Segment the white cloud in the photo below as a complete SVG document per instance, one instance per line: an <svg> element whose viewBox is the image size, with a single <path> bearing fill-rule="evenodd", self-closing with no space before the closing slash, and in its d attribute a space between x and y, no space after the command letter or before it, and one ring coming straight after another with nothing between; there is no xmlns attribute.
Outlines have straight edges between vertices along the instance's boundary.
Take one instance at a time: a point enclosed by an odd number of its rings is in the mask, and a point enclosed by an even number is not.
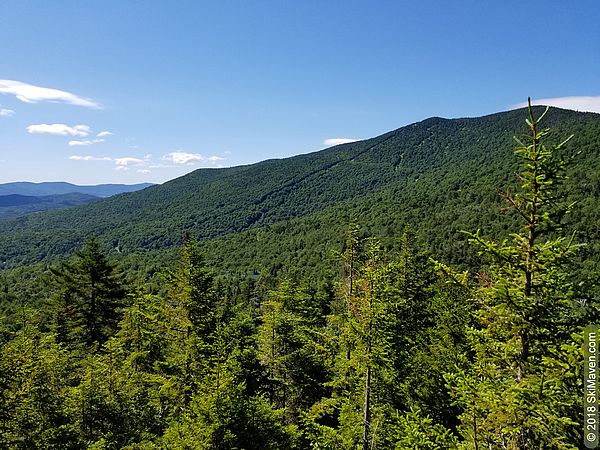
<svg viewBox="0 0 600 450"><path fill-rule="evenodd" d="M93 142L89 140L82 140L84 141L78 140L72 140L68 142L69 147L70 146L87 146L92 144Z"/></svg>
<svg viewBox="0 0 600 450"><path fill-rule="evenodd" d="M103 157L98 157L87 155L73 155L68 158L75 161L107 161L114 162L114 169L117 171L129 171L133 168L137 168L135 172L142 174L147 174L152 172L148 168L148 158L146 157L143 159L128 156L119 158Z"/></svg>
<svg viewBox="0 0 600 450"><path fill-rule="evenodd" d="M194 153L189 153L181 151L176 151L167 154L162 157L163 160L170 161L176 164L192 164L195 162L209 162L213 163L215 162L224 160L224 158L217 156L212 156L206 157L200 154Z"/></svg>
<svg viewBox="0 0 600 450"><path fill-rule="evenodd" d="M69 147L70 146L87 146L98 143L104 142L104 139L96 139L92 140L72 140L68 142Z"/></svg>
<svg viewBox="0 0 600 450"><path fill-rule="evenodd" d="M203 159L202 155L198 154L194 154L180 151L176 151L163 156L163 160L171 161L177 164L185 164L196 161L202 161Z"/></svg>
<svg viewBox="0 0 600 450"><path fill-rule="evenodd" d="M0 117L10 117L14 115L15 113L15 111L9 109L1 108L0 109Z"/></svg>
<svg viewBox="0 0 600 450"><path fill-rule="evenodd" d="M0 94L6 94L13 95L22 102L29 103L47 102L68 104L97 109L102 108L98 103L90 99L78 96L74 94L64 91L55 89L36 86L12 80L0 80Z"/></svg>
<svg viewBox="0 0 600 450"><path fill-rule="evenodd" d="M68 136L74 136L85 137L89 135L90 131L90 127L86 125L76 125L73 127L63 124L35 124L27 126L27 131L31 134L46 134Z"/></svg>
<svg viewBox="0 0 600 450"><path fill-rule="evenodd" d="M532 99L532 105L543 105L585 112L593 112L600 113L600 96L569 96L565 97L561 97L537 99ZM527 107L527 102L523 102L516 105L514 105L512 109Z"/></svg>
<svg viewBox="0 0 600 450"><path fill-rule="evenodd" d="M329 138L331 139L326 139L323 143L323 145L325 145L329 147L347 143L350 143L358 141L358 139L348 138Z"/></svg>
<svg viewBox="0 0 600 450"><path fill-rule="evenodd" d="M148 164L150 155L146 155L143 159L134 157L126 157L116 158L113 160L115 163L115 170L120 171L124 171L129 170L131 166L141 168L137 171L144 169Z"/></svg>
<svg viewBox="0 0 600 450"><path fill-rule="evenodd" d="M130 165L140 165L145 163L146 162L142 159L131 157L124 157L120 158L117 158L114 160L117 166L117 170L122 170L124 169L119 169L119 167L126 167Z"/></svg>
<svg viewBox="0 0 600 450"><path fill-rule="evenodd" d="M112 158L108 157L99 157L87 156L77 155L73 155L69 157L70 160L81 161L112 161Z"/></svg>
<svg viewBox="0 0 600 450"><path fill-rule="evenodd" d="M95 136L99 138L108 136L113 135L113 133L109 131L101 131Z"/></svg>

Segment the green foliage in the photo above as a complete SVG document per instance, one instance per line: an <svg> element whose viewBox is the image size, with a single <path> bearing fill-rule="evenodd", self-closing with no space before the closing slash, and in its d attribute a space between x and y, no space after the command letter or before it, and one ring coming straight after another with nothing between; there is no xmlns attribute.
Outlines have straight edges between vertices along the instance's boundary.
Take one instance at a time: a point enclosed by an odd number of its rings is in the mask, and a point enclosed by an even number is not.
<svg viewBox="0 0 600 450"><path fill-rule="evenodd" d="M196 241L190 237L186 237L182 246L180 259L176 270L170 274L169 279L170 288L169 295L173 302L179 304L185 309L192 328L200 334L209 335L214 327L214 307L217 298L214 285L214 275L206 268L203 255L198 248Z"/></svg>
<svg viewBox="0 0 600 450"><path fill-rule="evenodd" d="M519 111L482 118L451 121L431 119L369 141L333 148L317 154L239 168L196 172L166 185L79 209L81 228L75 232L63 223L75 211L22 219L24 242L0 222L0 243L6 261L66 252L91 230L99 231L99 241L91 239L69 260L53 266L22 266L0 272L0 448L190 449L468 449L576 448L580 441L581 405L581 326L598 318L594 280L586 280L596 266L596 229L590 223L597 200L594 175L571 170L571 180L561 177L567 168L556 149L545 144L549 132L538 129L533 108L529 123L531 134L516 150L520 165L505 161L499 149L508 130L515 129ZM556 110L556 119L585 136L569 143L584 143L586 165L597 161L597 117ZM519 170L519 190L504 195L513 209L504 219L489 210L497 186L505 186L511 169ZM483 239L484 231L469 235L482 254L473 258L461 247L467 237L453 230L482 222L495 241ZM222 238L197 242L186 232L178 255L170 250L122 255L131 249L169 246L179 242L181 229L191 229L202 239L216 235ZM591 245L577 246L570 228L581 218L582 238ZM461 273L430 259L432 253L460 265ZM49 238L42 228L56 226L56 234L34 251L36 239ZM88 213L103 213L105 229L97 230ZM577 195L581 209L568 209ZM119 217L111 208L127 208ZM110 258L119 255L119 267Z"/></svg>
<svg viewBox="0 0 600 450"><path fill-rule="evenodd" d="M518 176L521 191L514 195L504 195L523 224L520 231L511 235L511 239L498 243L483 239L478 232L472 236L472 242L480 246L482 253L493 259L486 272L479 273L479 284L475 293L478 306L475 316L479 324L469 332L470 344L475 354L474 366L467 372L453 377L460 404L466 409L461 417L465 449L478 447L519 449L532 448L575 448L581 428L581 373L582 355L572 335L581 323L573 312L577 307L577 290L569 273L570 264L577 249L571 236L561 234L560 220L569 209L560 205L556 187L564 178L564 163L558 153L562 145L547 147L544 141L550 131L538 129L539 120L545 115L535 118L530 107L528 123L531 132L524 143L519 141L515 153L520 162Z"/></svg>
<svg viewBox="0 0 600 450"><path fill-rule="evenodd" d="M274 409L273 405L262 395L253 395L249 392L245 383L236 380L237 371L235 367L230 366L210 389L204 391L193 398L189 408L179 422L173 423L164 436L163 443L167 448L182 449L265 449L294 448L295 427L283 425L283 411Z"/></svg>
<svg viewBox="0 0 600 450"><path fill-rule="evenodd" d="M257 335L259 360L266 370L269 384L268 390L270 402L286 412L286 422L297 423L299 413L314 403L327 393L320 380L327 378L327 368L323 360L323 350L319 347L318 336L320 331L322 311L317 298L311 297L308 293L293 285L290 280L282 280L275 290L269 292L267 297L261 306L261 321Z"/></svg>
<svg viewBox="0 0 600 450"><path fill-rule="evenodd" d="M82 250L77 251L72 262L63 262L61 268L52 270L56 278L56 284L61 288L55 300L56 315L55 326L59 337L63 342L82 343L87 345L102 344L107 338L115 333L117 328L126 293L123 276L116 267L100 250L98 242L94 239L89 239Z"/></svg>
<svg viewBox="0 0 600 450"><path fill-rule="evenodd" d="M70 387L76 383L76 375L70 353L57 343L53 334L42 334L30 325L20 330L10 341L3 345L0 354L0 446L4 448L74 448L81 448L73 422L77 413L70 405Z"/></svg>
<svg viewBox="0 0 600 450"><path fill-rule="evenodd" d="M419 409L415 409L403 414L397 413L393 427L396 435L394 440L395 444L393 448L396 450L449 450L457 448L457 439L451 432L440 425L435 423L428 417L423 417L422 413Z"/></svg>
<svg viewBox="0 0 600 450"><path fill-rule="evenodd" d="M167 279L169 286L167 293L167 303L170 310L169 314L172 318L172 328L176 331L173 340L183 347L184 351L178 365L177 371L181 374L179 381L183 397L183 403L187 404L198 387L200 378L208 372L214 352L216 335L223 311L218 303L219 299L213 274L205 267L203 256L200 252L194 239L187 237L181 249L181 254L176 270L168 274Z"/></svg>
<svg viewBox="0 0 600 450"><path fill-rule="evenodd" d="M189 232L206 244L207 263L222 273L244 275L249 271L281 271L320 276L331 267L330 251L337 243L351 217L359 217L369 234L378 236L386 248L392 245L407 225L412 225L419 241L428 246L432 255L457 263L479 263L464 247L465 237L456 231L484 226L486 233L501 237L514 230L508 219L499 213L496 189L506 186L515 167L507 151L515 130L521 130L522 109L474 119L429 119L365 141L334 147L320 152L282 160L272 160L249 166L224 169L201 169L179 179L135 193L118 196L81 208L30 216L21 220L0 222L0 266L8 267L67 255L93 234L116 255L152 251L180 246L182 232ZM572 225L580 229L582 241L593 243L589 250L591 255L598 254L600 238L594 221L597 217L600 164L598 139L600 126L599 115L554 109L547 121L558 133L574 133L573 146L582 150L582 155L570 169L572 176L561 192L580 201L579 211L572 218ZM587 257L586 272L594 272L598 258Z"/></svg>
<svg viewBox="0 0 600 450"><path fill-rule="evenodd" d="M469 364L465 357L466 345L465 329L471 324L472 307L468 299L468 292L463 286L444 283L435 275L431 263L419 249L411 234L406 232L401 241L401 250L396 262L391 263L390 290L392 300L386 301L390 310L387 322L387 331L393 350L391 357L393 371L386 387L387 397L395 409L406 411L413 409L425 410L437 422L449 427L455 427L458 410L451 405L452 400L447 391L444 380L445 375Z"/></svg>

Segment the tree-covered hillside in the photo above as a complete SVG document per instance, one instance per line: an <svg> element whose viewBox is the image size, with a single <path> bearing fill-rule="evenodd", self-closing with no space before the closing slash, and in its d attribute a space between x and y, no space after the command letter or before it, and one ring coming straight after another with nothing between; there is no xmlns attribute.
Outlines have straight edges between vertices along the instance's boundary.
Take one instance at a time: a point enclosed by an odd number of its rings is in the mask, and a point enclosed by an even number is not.
<svg viewBox="0 0 600 450"><path fill-rule="evenodd" d="M586 217L586 195L579 204L570 201L578 194L573 170L570 185L565 185L567 160L575 140L543 129L537 114L529 111L528 132L516 144L507 176L519 182L501 193L504 207L489 214L487 193L479 194L488 204L471 206L464 215L451 209L457 192L487 191L496 171L469 178L462 184L448 171L448 180L424 173L405 183L414 194L423 185L428 188L403 207L400 186L374 191L357 200L350 199L324 211L204 242L204 253L193 236L186 232L176 258L164 258L169 249L117 261L92 237L70 257L46 265L24 266L0 272L0 447L10 449L40 448L89 449L424 450L576 450L583 442L584 409L583 350L584 328L599 320L597 276L580 267L595 257L583 254L580 239L564 226L564 219ZM426 250L417 237L447 230L436 221L467 224L466 244L454 236L432 238ZM437 244L452 254L479 255L481 259L461 258L471 267L464 271L434 252ZM222 277L271 258L269 273ZM412 207L422 217L416 228L394 231L394 227L408 224ZM341 164L364 166L363 155ZM323 243L328 241L336 251L325 254Z"/></svg>
<svg viewBox="0 0 600 450"><path fill-rule="evenodd" d="M0 219L6 219L23 216L32 213L58 209L62 209L84 204L99 200L99 197L87 194L75 193L37 196L14 194L4 195L0 195Z"/></svg>
<svg viewBox="0 0 600 450"><path fill-rule="evenodd" d="M359 218L364 225L391 243L408 225L436 252L460 261L464 252L458 230L484 226L494 233L502 233L511 228L511 221L500 214L497 190L515 186L511 174L515 168L510 152L514 136L526 131L522 121L523 109L477 118L452 120L432 118L365 141L342 145L314 153L227 169L201 169L165 184L66 211L47 213L0 224L0 261L6 267L69 254L90 236L96 236L105 247L117 253L128 253L169 248L180 244L183 233L190 232L210 247L209 256L229 267L240 265L247 269L273 268L295 259L309 264L316 254L329 253L328 242L338 241L342 228L351 217ZM571 148L581 151L570 168L566 191L582 204L572 219L585 242L596 242L598 235L597 221L600 163L600 115L552 108L546 121L556 135L576 134ZM221 238L211 244L206 239Z"/></svg>

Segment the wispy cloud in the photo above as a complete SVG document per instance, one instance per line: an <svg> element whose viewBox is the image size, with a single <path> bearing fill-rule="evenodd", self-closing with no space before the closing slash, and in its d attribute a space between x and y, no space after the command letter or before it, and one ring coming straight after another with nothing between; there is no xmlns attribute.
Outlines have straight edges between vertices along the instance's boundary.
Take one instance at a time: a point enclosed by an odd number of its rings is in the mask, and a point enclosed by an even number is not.
<svg viewBox="0 0 600 450"><path fill-rule="evenodd" d="M167 154L162 157L163 160L172 162L176 164L192 164L195 162L206 162L215 163L224 160L224 158L217 156L210 156L206 157L200 154L196 153L191 153L180 151L176 151Z"/></svg>
<svg viewBox="0 0 600 450"><path fill-rule="evenodd" d="M68 136L74 136L85 137L89 135L90 131L90 127L86 125L76 125L72 127L64 124L35 124L27 126L27 131L31 134L44 134Z"/></svg>
<svg viewBox="0 0 600 450"><path fill-rule="evenodd" d="M95 136L99 138L108 136L113 135L113 133L109 131L102 131L100 132Z"/></svg>
<svg viewBox="0 0 600 450"><path fill-rule="evenodd" d="M70 146L87 146L95 144L104 142L104 139L96 139L92 140L72 140L68 142L69 147Z"/></svg>
<svg viewBox="0 0 600 450"><path fill-rule="evenodd" d="M79 155L73 155L69 157L70 160L81 161L112 161L112 158L108 157L97 157L86 155L87 156Z"/></svg>
<svg viewBox="0 0 600 450"><path fill-rule="evenodd" d="M0 109L0 117L12 117L15 113L15 111L9 109L1 108Z"/></svg>
<svg viewBox="0 0 600 450"><path fill-rule="evenodd" d="M105 157L99 157L88 155L73 155L68 158L75 161L107 161L114 162L114 168L118 171L127 171L134 167L138 167L138 172L143 173L149 173L149 170L147 170L149 159L151 155L146 155L143 159L129 156L117 158ZM78 145L89 145L87 144L75 144ZM85 140L80 142L86 142ZM93 143L95 141L89 141Z"/></svg>
<svg viewBox="0 0 600 450"><path fill-rule="evenodd" d="M68 158L74 161L108 161L113 163L114 170L125 172L129 171L144 174L152 173L154 169L166 169L178 167L185 165L194 165L197 163L203 163L209 166L220 167L219 162L224 160L225 158L216 155L206 156L199 154L180 151L175 151L161 157L164 163L158 162L150 153L143 156L101 157L89 155L73 155ZM91 140L74 140L68 143L72 146L88 146L94 144L97 139Z"/></svg>
<svg viewBox="0 0 600 450"><path fill-rule="evenodd" d="M51 88L36 86L21 82L12 80L0 80L0 94L14 95L19 100L26 103L33 103L46 102L67 104L97 109L102 108L98 103L91 99L79 96L69 92Z"/></svg>
<svg viewBox="0 0 600 450"><path fill-rule="evenodd" d="M331 139L326 139L323 143L323 145L330 147L330 146L334 146L342 144L350 143L358 141L360 139L346 138L329 138Z"/></svg>
<svg viewBox="0 0 600 450"><path fill-rule="evenodd" d="M540 105L551 106L585 112L593 112L600 113L600 96L567 96L565 97L560 97L536 99L532 99L532 105ZM527 102L524 102L514 105L512 109L522 108L527 106Z"/></svg>

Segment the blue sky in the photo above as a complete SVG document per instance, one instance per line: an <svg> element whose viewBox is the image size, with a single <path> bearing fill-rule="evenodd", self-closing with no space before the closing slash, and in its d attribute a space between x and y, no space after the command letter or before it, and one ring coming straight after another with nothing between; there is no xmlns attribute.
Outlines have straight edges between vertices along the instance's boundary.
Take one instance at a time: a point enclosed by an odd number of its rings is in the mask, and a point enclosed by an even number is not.
<svg viewBox="0 0 600 450"><path fill-rule="evenodd" d="M595 0L567 1L324 1L105 1L99 2L6 0L0 6L0 182L65 180L78 184L162 182L201 167L231 166L315 151L342 140L367 138L431 116L454 117L478 116L508 109L530 97L574 109L600 111L600 3Z"/></svg>

